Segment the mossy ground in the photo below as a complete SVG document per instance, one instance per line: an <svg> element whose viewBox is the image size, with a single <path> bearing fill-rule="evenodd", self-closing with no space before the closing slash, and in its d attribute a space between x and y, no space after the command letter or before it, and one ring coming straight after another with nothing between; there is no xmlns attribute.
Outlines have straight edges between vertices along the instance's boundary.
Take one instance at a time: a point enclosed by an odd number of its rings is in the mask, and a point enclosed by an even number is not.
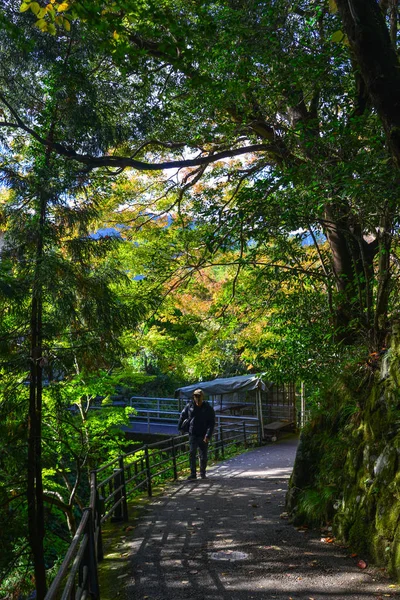
<svg viewBox="0 0 400 600"><path fill-rule="evenodd" d="M120 584L130 576L130 539L132 538L136 522L151 499L143 496L128 503L128 512L129 518L127 522L115 522L107 521L103 529L103 544L104 558L98 565L98 572L101 595L101 600L112 600L123 597L123 590L124 586ZM166 484L153 489L153 498L162 495L165 491Z"/></svg>

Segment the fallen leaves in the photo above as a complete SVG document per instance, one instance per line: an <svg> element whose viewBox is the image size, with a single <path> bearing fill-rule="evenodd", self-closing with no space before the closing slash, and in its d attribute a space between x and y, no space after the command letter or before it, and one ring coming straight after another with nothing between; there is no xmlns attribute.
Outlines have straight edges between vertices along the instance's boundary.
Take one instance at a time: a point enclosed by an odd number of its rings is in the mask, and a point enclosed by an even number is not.
<svg viewBox="0 0 400 600"><path fill-rule="evenodd" d="M363 569L367 568L367 564L364 560L360 559L357 563L357 567L361 569Z"/></svg>
<svg viewBox="0 0 400 600"><path fill-rule="evenodd" d="M313 567L313 568L318 566L318 562L315 558L313 561L307 563L308 566Z"/></svg>

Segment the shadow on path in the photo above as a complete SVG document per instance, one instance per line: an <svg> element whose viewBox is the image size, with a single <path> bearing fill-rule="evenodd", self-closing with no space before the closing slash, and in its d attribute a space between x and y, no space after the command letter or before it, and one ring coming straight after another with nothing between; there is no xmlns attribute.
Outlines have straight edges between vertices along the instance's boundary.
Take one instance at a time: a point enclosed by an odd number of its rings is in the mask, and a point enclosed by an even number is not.
<svg viewBox="0 0 400 600"><path fill-rule="evenodd" d="M263 600L267 599L290 600L368 600L393 597L396 593L375 569L360 570L346 550L334 545L322 543L318 532L299 531L280 516L284 509L285 494L295 455L297 440L293 436L273 445L260 448L229 460L210 469L208 479L193 482L179 481L169 486L166 495L153 500L146 508L125 546L131 555L129 571L121 580L123 587L114 597L139 600L212 600Z"/></svg>

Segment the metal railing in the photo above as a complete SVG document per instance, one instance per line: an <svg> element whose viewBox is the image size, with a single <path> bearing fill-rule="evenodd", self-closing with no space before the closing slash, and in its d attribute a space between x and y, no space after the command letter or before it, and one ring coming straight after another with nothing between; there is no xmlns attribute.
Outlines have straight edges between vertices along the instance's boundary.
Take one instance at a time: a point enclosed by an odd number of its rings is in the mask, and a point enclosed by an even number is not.
<svg viewBox="0 0 400 600"><path fill-rule="evenodd" d="M157 423L159 427L166 426L164 427L176 426L180 413L181 412L172 409L168 410L161 408L150 409L148 408L139 408L135 406L136 415L131 415L130 420L133 424L135 422L147 424L147 430L149 434L151 431L151 424ZM249 427L259 423L259 419L257 417L245 416L237 416L216 413L215 417L217 430L223 423L225 427L230 424L246 422Z"/></svg>
<svg viewBox="0 0 400 600"><path fill-rule="evenodd" d="M126 454L91 472L89 507L84 509L80 523L60 568L46 595L45 600L100 600L97 563L103 559L102 526L107 519L113 521L128 521L128 499L144 492L151 498L153 491L153 486L163 480L176 480L185 463L188 467L188 454L189 448L188 435L186 434L143 446ZM236 421L225 426L220 422L216 428L209 450L210 459L224 458L235 447L242 445L246 446L258 443L262 435L258 420L253 418L252 422L239 417L229 417Z"/></svg>
<svg viewBox="0 0 400 600"><path fill-rule="evenodd" d="M128 400L128 405L139 411L142 410L151 409L155 410L161 414L165 412L176 410L180 412L188 402L190 398L172 398L150 397L133 396ZM209 402L217 413L236 414L235 410L239 411L240 415L244 415L249 416L249 411L254 415L254 402L239 402L225 399L223 403L216 401L209 400Z"/></svg>

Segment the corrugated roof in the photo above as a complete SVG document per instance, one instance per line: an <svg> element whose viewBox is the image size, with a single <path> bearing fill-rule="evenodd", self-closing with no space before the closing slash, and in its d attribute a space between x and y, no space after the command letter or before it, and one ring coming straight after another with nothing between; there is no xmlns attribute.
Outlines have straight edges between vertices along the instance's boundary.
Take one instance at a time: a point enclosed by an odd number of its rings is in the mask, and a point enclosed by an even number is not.
<svg viewBox="0 0 400 600"><path fill-rule="evenodd" d="M273 385L271 382L265 382L260 375L246 375L242 376L239 376L227 378L220 378L209 381L201 382L178 388L175 392L175 397L190 397L195 389L200 388L208 395L227 394L239 391L248 391L258 389L266 390Z"/></svg>

